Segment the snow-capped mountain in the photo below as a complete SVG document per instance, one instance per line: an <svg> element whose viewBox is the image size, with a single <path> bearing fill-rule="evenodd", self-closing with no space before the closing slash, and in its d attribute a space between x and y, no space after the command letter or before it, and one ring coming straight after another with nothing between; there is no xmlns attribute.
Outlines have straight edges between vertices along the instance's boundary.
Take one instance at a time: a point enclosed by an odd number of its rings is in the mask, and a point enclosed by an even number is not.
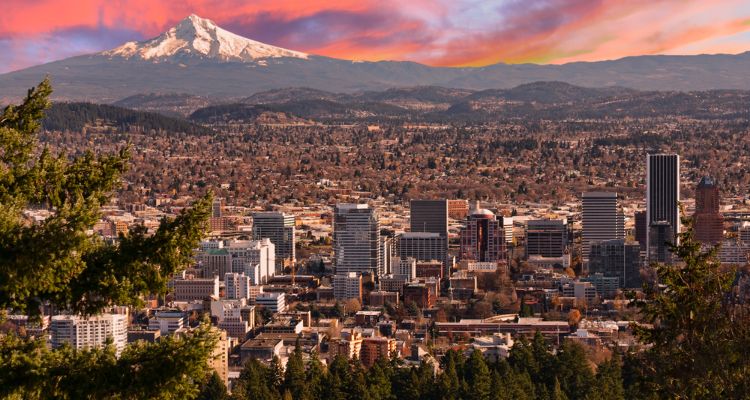
<svg viewBox="0 0 750 400"><path fill-rule="evenodd" d="M628 57L618 60L557 65L515 64L498 64L475 68L434 67L412 62L399 61L355 62L293 51L258 42L226 31L209 20L191 15L158 37L140 42L130 42L109 51L74 57L0 75L0 104L16 101L47 75L51 77L54 89L53 100L112 102L134 95L150 93L172 94L176 93L224 99L240 99L265 90L300 87L347 93L370 90L378 91L395 87L438 86L467 89L503 89L538 81L559 81L586 87L620 86L637 89L660 90L750 89L747 73L750 69L750 52L735 55L657 56Z"/></svg>
<svg viewBox="0 0 750 400"><path fill-rule="evenodd" d="M213 58L225 61L234 61L247 62L267 58L290 57L308 59L307 54L270 45L249 39L220 28L212 21L193 14L184 19L178 24L156 38L140 42L128 42L119 47L102 53L103 55L112 57L137 58L145 60L155 60L177 56L193 56Z"/></svg>

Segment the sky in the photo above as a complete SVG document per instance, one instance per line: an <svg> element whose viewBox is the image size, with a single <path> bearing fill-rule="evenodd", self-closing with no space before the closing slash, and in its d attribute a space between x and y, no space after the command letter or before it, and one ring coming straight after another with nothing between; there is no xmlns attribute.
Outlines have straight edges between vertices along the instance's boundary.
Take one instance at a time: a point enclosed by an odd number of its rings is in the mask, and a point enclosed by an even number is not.
<svg viewBox="0 0 750 400"><path fill-rule="evenodd" d="M750 49L750 0L374 0L266 0L246 1L224 0L4 0L0 17L0 73L7 72L68 57L111 49L127 41L148 39L157 36L192 13L212 20L229 31L269 44L319 55L356 60L409 60L437 66L481 66L499 63L525 63L558 64L576 61L594 61L649 54L741 53Z"/></svg>

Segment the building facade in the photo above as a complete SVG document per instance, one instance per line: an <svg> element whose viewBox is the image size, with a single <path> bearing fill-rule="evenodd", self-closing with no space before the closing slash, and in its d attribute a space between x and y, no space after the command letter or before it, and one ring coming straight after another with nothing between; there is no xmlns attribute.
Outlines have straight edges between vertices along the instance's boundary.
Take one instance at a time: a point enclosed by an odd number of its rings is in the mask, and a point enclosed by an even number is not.
<svg viewBox="0 0 750 400"><path fill-rule="evenodd" d="M527 258L534 255L551 258L562 257L566 252L568 237L567 225L565 220L556 219L552 220L531 220L527 221L526 237L526 246L525 250Z"/></svg>
<svg viewBox="0 0 750 400"><path fill-rule="evenodd" d="M597 242L592 245L588 266L589 274L601 274L606 277L618 277L620 288L638 288L642 286L642 282L640 274L641 259L640 256L640 245L637 243L629 243L622 239Z"/></svg>
<svg viewBox="0 0 750 400"><path fill-rule="evenodd" d="M709 177L703 177L699 183L696 190L695 207L695 212L693 216L693 227L695 239L705 245L712 246L722 242L723 236L723 224L724 220L720 210L720 198L719 189L714 180Z"/></svg>
<svg viewBox="0 0 750 400"><path fill-rule="evenodd" d="M118 314L103 314L86 318L74 315L58 315L52 317L49 328L52 348L57 348L66 343L76 349L86 349L104 347L110 338L119 356L127 343L127 335L128 321L126 315Z"/></svg>
<svg viewBox="0 0 750 400"><path fill-rule="evenodd" d="M624 224L624 216L618 204L617 193L609 192L584 192L582 196L582 213L581 217L582 225L582 257L584 261L588 260L592 244L596 242L617 239L624 239L625 235Z"/></svg>
<svg viewBox="0 0 750 400"><path fill-rule="evenodd" d="M486 209L476 208L472 210L467 218L465 227L461 230L460 245L460 260L470 260L482 262L497 262L506 260L506 247L504 235L504 226L502 220L502 216L499 221L493 212Z"/></svg>
<svg viewBox="0 0 750 400"><path fill-rule="evenodd" d="M661 240L651 238L651 232L664 233L664 223L669 224L671 236L666 241L677 244L677 236L681 231L679 210L680 192L680 156L673 154L647 154L647 187L646 191L647 221L648 226L647 235L647 253L650 258L652 254L660 254L660 250L651 251L650 246L654 243L660 244ZM653 229L653 224L659 224L658 229Z"/></svg>
<svg viewBox="0 0 750 400"><path fill-rule="evenodd" d="M336 274L346 274L350 272L356 272L361 274L370 273L378 276L384 273L381 254L379 214L372 208L365 204L338 204L335 210L333 232L333 246Z"/></svg>
<svg viewBox="0 0 750 400"><path fill-rule="evenodd" d="M275 256L275 272L280 273L285 266L291 266L296 261L295 244L295 216L279 212L262 212L253 214L253 218L252 235L254 240L259 240L267 238L274 244Z"/></svg>

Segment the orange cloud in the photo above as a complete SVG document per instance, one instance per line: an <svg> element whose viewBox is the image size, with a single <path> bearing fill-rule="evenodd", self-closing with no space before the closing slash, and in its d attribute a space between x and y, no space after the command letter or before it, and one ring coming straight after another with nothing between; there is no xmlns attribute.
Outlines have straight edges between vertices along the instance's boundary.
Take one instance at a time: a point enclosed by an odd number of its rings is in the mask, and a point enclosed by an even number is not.
<svg viewBox="0 0 750 400"><path fill-rule="evenodd" d="M685 49L691 52L712 52L712 45L724 51L740 52L750 48L750 44L737 40L716 45L719 39L750 31L750 5L744 0L725 0L719 8L713 3L700 0L525 0L504 0L493 2L482 0L413 0L406 2L395 0L264 0L248 1L226 0L190 0L183 2L144 0L79 0L75 2L59 0L6 0L0 18L0 50L8 55L0 60L0 71L86 52L103 50L123 39L136 40L156 36L190 13L209 18L237 33L276 45L331 57L365 60L399 59L446 66L485 65L499 62L516 63L556 63L610 59L633 55L670 53ZM75 46L58 46L74 32Z"/></svg>

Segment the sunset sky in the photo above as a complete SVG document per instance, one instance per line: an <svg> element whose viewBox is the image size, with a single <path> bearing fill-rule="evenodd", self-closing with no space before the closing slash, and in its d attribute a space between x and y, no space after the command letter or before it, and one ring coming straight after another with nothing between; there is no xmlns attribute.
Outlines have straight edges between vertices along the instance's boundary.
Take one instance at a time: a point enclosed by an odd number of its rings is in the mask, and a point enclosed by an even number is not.
<svg viewBox="0 0 750 400"><path fill-rule="evenodd" d="M158 35L191 13L213 20L225 29L262 42L315 54L355 60L408 60L443 66L479 66L497 63L557 63L611 59L634 55L659 54L736 53L750 50L750 0L713 1L703 0L442 0L305 0L301 1L261 0L256 1L210 0L161 1L151 0L4 0L0 17L0 73L68 57L110 49L126 41L147 39Z"/></svg>

